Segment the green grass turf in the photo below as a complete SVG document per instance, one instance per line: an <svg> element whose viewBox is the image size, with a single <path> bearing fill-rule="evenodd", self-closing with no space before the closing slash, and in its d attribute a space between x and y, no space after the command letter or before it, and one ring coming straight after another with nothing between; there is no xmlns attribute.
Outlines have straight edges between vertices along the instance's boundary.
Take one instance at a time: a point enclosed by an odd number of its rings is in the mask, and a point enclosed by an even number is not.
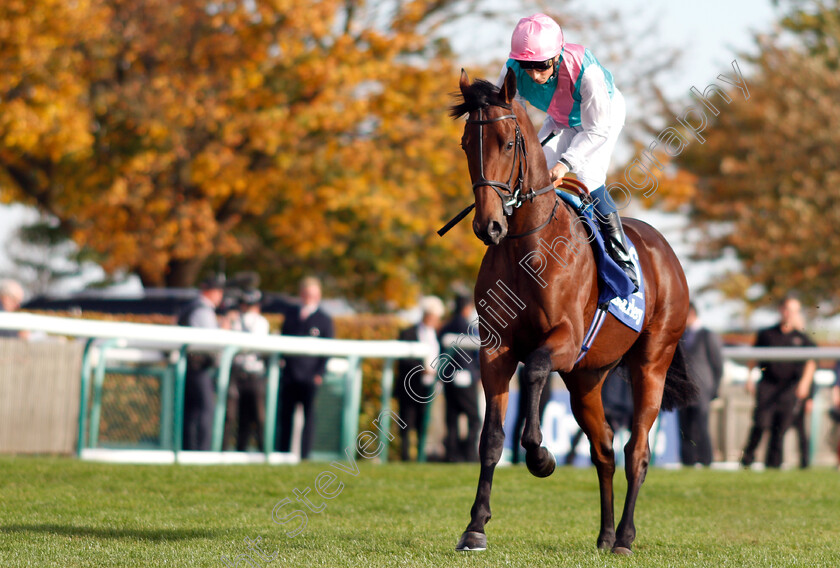
<svg viewBox="0 0 840 568"><path fill-rule="evenodd" d="M840 566L840 473L827 469L776 472L670 471L652 469L642 490L636 516L638 535L632 558L595 551L598 523L598 491L595 470L560 468L548 479L532 478L523 467L500 468L496 473L492 503L494 517L487 527L489 546L486 552L455 553L454 546L467 523L479 469L473 465L374 465L360 460L359 476L338 473L345 489L319 514L310 513L304 533L292 539L283 534L297 523L282 527L271 520L274 503L310 486L328 464L306 464L298 466L142 466L83 463L74 459L0 457L0 566L114 567L155 566L225 566L220 556L234 557L247 552L243 539L261 537L263 551L279 553L273 562L257 561L257 566L622 566L708 566L713 567ZM623 504L624 477L617 474L618 505Z"/></svg>

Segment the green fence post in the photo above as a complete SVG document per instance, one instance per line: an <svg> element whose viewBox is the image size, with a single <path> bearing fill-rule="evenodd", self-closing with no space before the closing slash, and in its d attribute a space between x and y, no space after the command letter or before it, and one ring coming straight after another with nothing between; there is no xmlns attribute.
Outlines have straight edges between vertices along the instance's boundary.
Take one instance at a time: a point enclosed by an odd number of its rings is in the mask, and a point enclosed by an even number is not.
<svg viewBox="0 0 840 568"><path fill-rule="evenodd" d="M212 442L212 450L217 452L222 450L224 434L224 429L231 369L233 360L239 349L238 347L229 346L224 348L220 357L217 380L217 392L216 407L214 415Z"/></svg>
<svg viewBox="0 0 840 568"><path fill-rule="evenodd" d="M110 339L104 341L97 346L99 353L94 379L94 394L91 409L91 414L89 428L89 448L95 448L98 444L98 440L101 412L102 395L106 366L106 353L107 349L116 345L117 339Z"/></svg>
<svg viewBox="0 0 840 568"><path fill-rule="evenodd" d="M384 448L380 455L381 463L387 463L388 459L389 444L391 439L390 428L391 416L390 418L391 401L393 390L393 384L394 372L393 367L394 359L389 357L384 359L383 364L383 371L381 383L382 394L381 403L381 422L378 427L385 434L380 438Z"/></svg>
<svg viewBox="0 0 840 568"><path fill-rule="evenodd" d="M352 356L348 358L348 369L345 378L345 401L343 412L342 442L341 448L355 448L355 440L358 434L358 428L360 408L361 392L361 383L360 360L359 356Z"/></svg>
<svg viewBox="0 0 840 568"><path fill-rule="evenodd" d="M173 449L173 429L174 407L174 386L175 382L174 378L176 371L173 365L168 363L162 371L160 378L161 398L160 423L160 447L162 450L169 449Z"/></svg>
<svg viewBox="0 0 840 568"><path fill-rule="evenodd" d="M267 460L270 453L274 451L276 436L277 412L278 404L279 386L281 374L280 367L280 353L272 353L270 357L269 362L266 391L266 399L265 404L266 410L263 441L265 445L263 449Z"/></svg>
<svg viewBox="0 0 840 568"><path fill-rule="evenodd" d="M436 375L431 387L431 399L425 402L424 416L423 420L424 424L422 436L418 432L418 453L417 462L427 462L426 447L426 441L428 433L428 428L431 421L432 407L438 395L442 393L442 385L440 386Z"/></svg>
<svg viewBox="0 0 840 568"><path fill-rule="evenodd" d="M173 432L174 436L173 443L173 450L175 454L175 461L177 462L178 453L183 449L183 436L185 393L185 389L187 362L187 346L185 343L180 350L180 355L175 367L175 400L173 421L174 425Z"/></svg>
<svg viewBox="0 0 840 568"><path fill-rule="evenodd" d="M87 417L87 404L90 393L91 354L92 348L96 338L91 338L86 341L83 353L81 371L80 401L78 422L77 455L80 457L85 445L85 425Z"/></svg>

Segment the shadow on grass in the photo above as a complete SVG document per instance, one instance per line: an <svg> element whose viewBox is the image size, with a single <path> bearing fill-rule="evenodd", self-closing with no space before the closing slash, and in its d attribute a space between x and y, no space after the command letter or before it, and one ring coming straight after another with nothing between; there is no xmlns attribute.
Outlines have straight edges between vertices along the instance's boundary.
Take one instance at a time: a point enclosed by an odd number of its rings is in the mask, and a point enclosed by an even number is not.
<svg viewBox="0 0 840 568"><path fill-rule="evenodd" d="M0 533L38 533L68 536L93 537L99 539L124 539L141 540L157 542L211 538L217 535L216 532L203 529L133 529L46 524L12 524L8 525L0 525Z"/></svg>

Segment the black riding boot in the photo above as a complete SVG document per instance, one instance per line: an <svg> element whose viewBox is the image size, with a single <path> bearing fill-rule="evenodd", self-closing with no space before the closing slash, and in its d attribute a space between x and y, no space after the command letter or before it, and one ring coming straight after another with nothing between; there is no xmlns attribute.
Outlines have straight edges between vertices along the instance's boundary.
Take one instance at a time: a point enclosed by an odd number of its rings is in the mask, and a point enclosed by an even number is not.
<svg viewBox="0 0 840 568"><path fill-rule="evenodd" d="M634 292L639 290L639 282L634 264L630 258L622 225L618 212L613 212L608 215L605 222L601 222L602 231L604 238L607 251L609 255L623 270L634 285Z"/></svg>

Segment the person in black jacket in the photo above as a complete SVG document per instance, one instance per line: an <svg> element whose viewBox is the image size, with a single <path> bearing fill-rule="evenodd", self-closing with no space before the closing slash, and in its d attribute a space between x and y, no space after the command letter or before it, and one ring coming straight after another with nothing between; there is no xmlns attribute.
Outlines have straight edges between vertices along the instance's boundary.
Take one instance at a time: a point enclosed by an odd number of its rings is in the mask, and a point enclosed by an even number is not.
<svg viewBox="0 0 840 568"><path fill-rule="evenodd" d="M770 430L770 438L765 462L767 467L779 468L783 461L783 438L793 419L797 404L801 404L807 397L816 367L815 361L802 362L772 361L773 362L758 362L763 374L756 391L749 379L746 386L749 392L755 390L756 402L753 419L753 423L741 461L743 467L749 467L755 459L755 453L765 430ZM781 319L778 325L758 331L755 347L810 347L816 345L802 330L804 326L801 314L801 303L793 297L786 297L779 305Z"/></svg>
<svg viewBox="0 0 840 568"><path fill-rule="evenodd" d="M703 326L697 314L696 306L691 302L684 333L682 339L686 354L688 365L697 382L700 393L696 402L680 410L678 414L681 440L680 453L682 464L688 466L699 464L709 466L712 461L712 447L709 429L709 411L712 399L716 399L723 371L722 343L718 335Z"/></svg>
<svg viewBox="0 0 840 568"><path fill-rule="evenodd" d="M465 461L478 462L478 440L481 429L481 422L478 409L478 385L480 378L479 358L478 350L471 347L478 346L478 340L470 341L462 340L468 335L470 324L468 319L474 309L471 297L464 295L456 296L454 316L440 330L441 353L452 353L452 365L456 370L451 380L443 382L446 407L446 430L445 447L447 461L454 462ZM466 437L460 437L458 429L461 414L467 418L467 428ZM455 351L456 346L461 352ZM465 361L465 356L471 359Z"/></svg>
<svg viewBox="0 0 840 568"><path fill-rule="evenodd" d="M322 384L328 358L311 356L286 356L284 362L279 409L279 434L276 448L281 452L290 452L294 413L297 403L303 407L304 423L301 439L301 459L307 459L312 449L315 417L313 410L318 387ZM319 306L321 298L321 286L318 279L310 277L302 281L299 288L301 307L287 310L281 331L281 335L303 336L327 338L334 338L334 329L332 320Z"/></svg>

